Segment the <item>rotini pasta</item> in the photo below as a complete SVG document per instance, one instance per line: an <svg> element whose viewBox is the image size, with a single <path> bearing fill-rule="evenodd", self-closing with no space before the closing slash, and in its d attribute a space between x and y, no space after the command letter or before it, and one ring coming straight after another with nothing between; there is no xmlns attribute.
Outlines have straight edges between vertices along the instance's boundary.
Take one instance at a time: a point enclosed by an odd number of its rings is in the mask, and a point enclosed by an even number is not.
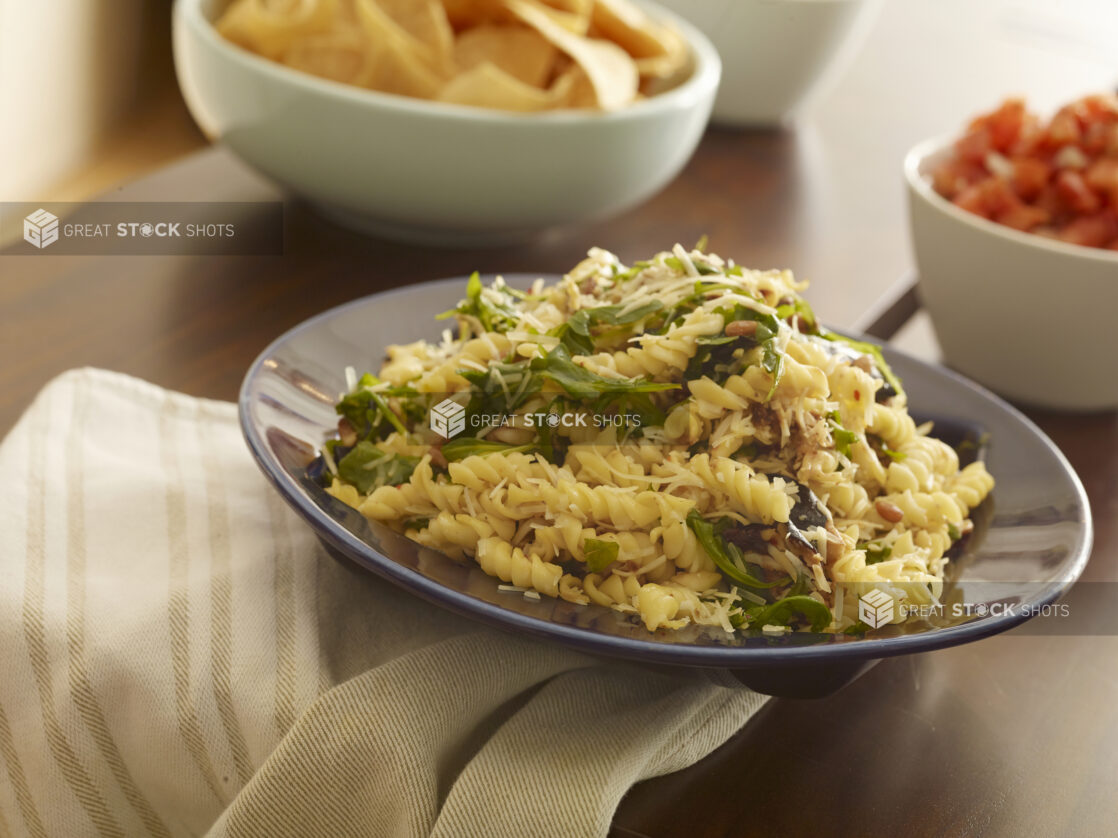
<svg viewBox="0 0 1118 838"><path fill-rule="evenodd" d="M876 584L925 603L939 597L952 548L973 529L969 516L995 485L981 461L960 468L959 454L908 415L904 391L875 346L837 336L820 327L789 272L751 272L713 255L677 247L630 268L597 248L555 286L537 282L528 293L471 278L465 299L453 310L458 333L445 332L441 342L391 346L379 375L354 376L339 404L339 437L326 443L322 456L327 491L373 520L387 523L421 544L476 564L508 587L629 614L652 632L703 624L732 632L808 628L832 631L858 630L856 595Z"/></svg>

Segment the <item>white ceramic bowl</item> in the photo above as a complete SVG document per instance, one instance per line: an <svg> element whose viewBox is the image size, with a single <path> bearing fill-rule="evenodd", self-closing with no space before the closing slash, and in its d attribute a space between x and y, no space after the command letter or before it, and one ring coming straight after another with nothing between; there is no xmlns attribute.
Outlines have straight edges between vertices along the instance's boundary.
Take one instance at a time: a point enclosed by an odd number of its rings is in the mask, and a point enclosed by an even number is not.
<svg viewBox="0 0 1118 838"><path fill-rule="evenodd" d="M935 192L928 177L932 169L951 154L951 140L941 138L920 144L907 154L904 167L908 188L911 229L919 277L919 294L930 315L947 363L1014 401L1066 410L1091 410L1118 407L1118 252L1068 244L1011 229L962 210Z"/></svg>
<svg viewBox="0 0 1118 838"><path fill-rule="evenodd" d="M176 69L189 108L203 130L259 170L315 204L340 223L391 237L445 244L489 244L520 239L557 226L616 214L648 198L674 178L690 158L706 126L720 76L720 60L711 44L695 27L651 5L648 11L675 22L690 45L694 67L690 77L678 87L615 112L570 111L523 115L436 103L356 88L305 74L260 57L224 40L211 23L224 4L216 0L175 0L173 37Z"/></svg>
<svg viewBox="0 0 1118 838"><path fill-rule="evenodd" d="M881 0L658 0L685 17L710 37L722 57L723 77L713 111L715 121L729 125L778 125L788 120L800 106L842 67L861 45L881 5Z"/></svg>

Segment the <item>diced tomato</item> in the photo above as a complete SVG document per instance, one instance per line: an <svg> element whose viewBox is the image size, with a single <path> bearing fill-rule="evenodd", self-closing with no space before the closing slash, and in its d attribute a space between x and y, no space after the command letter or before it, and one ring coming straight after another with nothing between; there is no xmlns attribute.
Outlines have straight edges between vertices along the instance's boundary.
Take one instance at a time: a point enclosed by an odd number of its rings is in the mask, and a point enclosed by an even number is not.
<svg viewBox="0 0 1118 838"><path fill-rule="evenodd" d="M1016 157L1011 160L1014 166L1014 172L1012 178L1012 185L1018 196L1026 200L1030 200L1036 197L1047 183L1051 173L1051 168L1045 161L1032 157Z"/></svg>
<svg viewBox="0 0 1118 838"><path fill-rule="evenodd" d="M1105 150L1108 143L1110 130L1111 126L1103 122L1092 122L1086 126L1083 133L1082 144L1083 149L1088 153L1094 155L1100 154Z"/></svg>
<svg viewBox="0 0 1118 838"><path fill-rule="evenodd" d="M1066 107L1056 114L1049 124L1045 137L1046 143L1052 147L1058 147L1070 144L1078 144L1081 139L1082 133L1079 121L1073 112Z"/></svg>
<svg viewBox="0 0 1118 838"><path fill-rule="evenodd" d="M935 168L931 175L935 189L963 209L1018 230L1083 245L1118 249L1118 95L1098 94L1069 103L1045 123L1028 112L1022 99L1005 100L997 109L972 119L965 134L954 143L954 155Z"/></svg>
<svg viewBox="0 0 1118 838"><path fill-rule="evenodd" d="M991 135L986 129L983 128L966 133L955 142L955 152L961 160L977 164L981 164L992 147Z"/></svg>
<svg viewBox="0 0 1118 838"><path fill-rule="evenodd" d="M1051 219L1050 213L1038 207L1019 203L995 215L993 220L1008 227L1027 232L1040 225L1048 223Z"/></svg>
<svg viewBox="0 0 1118 838"><path fill-rule="evenodd" d="M1042 141L1044 132L1037 118L1029 113L1021 127L1018 137L1008 149L1008 153L1012 156L1024 156L1034 154Z"/></svg>
<svg viewBox="0 0 1118 838"><path fill-rule="evenodd" d="M1084 182L1102 198L1107 201L1113 209L1118 209L1118 158L1099 158L1084 173Z"/></svg>
<svg viewBox="0 0 1118 838"><path fill-rule="evenodd" d="M1071 211L1054 183L1049 183L1040 192L1033 204L1047 212L1052 217L1056 219L1070 215Z"/></svg>
<svg viewBox="0 0 1118 838"><path fill-rule="evenodd" d="M1024 99L1010 99L1003 102L1001 106L987 117L986 127L990 134L991 142L994 148L1003 152L1009 149L1016 141L1020 134L1026 118L1026 111Z"/></svg>
<svg viewBox="0 0 1118 838"><path fill-rule="evenodd" d="M1110 122L1118 122L1118 96L1111 94L1095 94L1084 98L1077 103L1080 118L1087 123Z"/></svg>
<svg viewBox="0 0 1118 838"><path fill-rule="evenodd" d="M1006 182L991 176L980 182L969 187L958 195L954 200L955 204L965 210L990 219L997 214L1008 210L1018 201Z"/></svg>
<svg viewBox="0 0 1118 838"><path fill-rule="evenodd" d="M933 172L933 185L937 192L950 199L954 198L958 193L988 176L983 166L956 158L939 167Z"/></svg>
<svg viewBox="0 0 1118 838"><path fill-rule="evenodd" d="M1061 240L1070 243L1094 247L1102 247L1118 236L1118 214L1108 210L1091 215L1080 216L1069 222L1059 230L1058 235Z"/></svg>
<svg viewBox="0 0 1118 838"><path fill-rule="evenodd" d="M1061 196L1070 208L1075 212L1087 214L1097 212L1101 205L1100 199L1087 185L1079 172L1072 170L1063 170L1058 173L1055 180L1055 185Z"/></svg>

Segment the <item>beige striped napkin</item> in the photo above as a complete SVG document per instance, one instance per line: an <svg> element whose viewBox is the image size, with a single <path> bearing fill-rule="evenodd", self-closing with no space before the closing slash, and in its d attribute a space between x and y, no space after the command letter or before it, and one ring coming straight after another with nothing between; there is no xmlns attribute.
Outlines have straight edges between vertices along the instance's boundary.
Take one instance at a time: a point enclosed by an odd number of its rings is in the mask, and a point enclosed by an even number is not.
<svg viewBox="0 0 1118 838"><path fill-rule="evenodd" d="M0 448L0 834L43 836L561 836L604 835L620 797L636 781L689 766L722 743L763 704L762 696L700 680L669 679L481 627L414 599L365 572L332 560L267 485L244 448L233 405L189 398L115 373L81 369L51 381Z"/></svg>

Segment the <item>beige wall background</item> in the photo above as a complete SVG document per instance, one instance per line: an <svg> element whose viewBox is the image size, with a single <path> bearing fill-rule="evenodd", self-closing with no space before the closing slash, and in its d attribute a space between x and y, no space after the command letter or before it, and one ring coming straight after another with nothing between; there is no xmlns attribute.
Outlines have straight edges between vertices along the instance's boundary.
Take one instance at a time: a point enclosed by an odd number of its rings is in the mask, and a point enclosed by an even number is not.
<svg viewBox="0 0 1118 838"><path fill-rule="evenodd" d="M0 161L0 201L79 200L102 191L203 144L185 109L175 83L170 52L170 0L0 0Z"/></svg>

